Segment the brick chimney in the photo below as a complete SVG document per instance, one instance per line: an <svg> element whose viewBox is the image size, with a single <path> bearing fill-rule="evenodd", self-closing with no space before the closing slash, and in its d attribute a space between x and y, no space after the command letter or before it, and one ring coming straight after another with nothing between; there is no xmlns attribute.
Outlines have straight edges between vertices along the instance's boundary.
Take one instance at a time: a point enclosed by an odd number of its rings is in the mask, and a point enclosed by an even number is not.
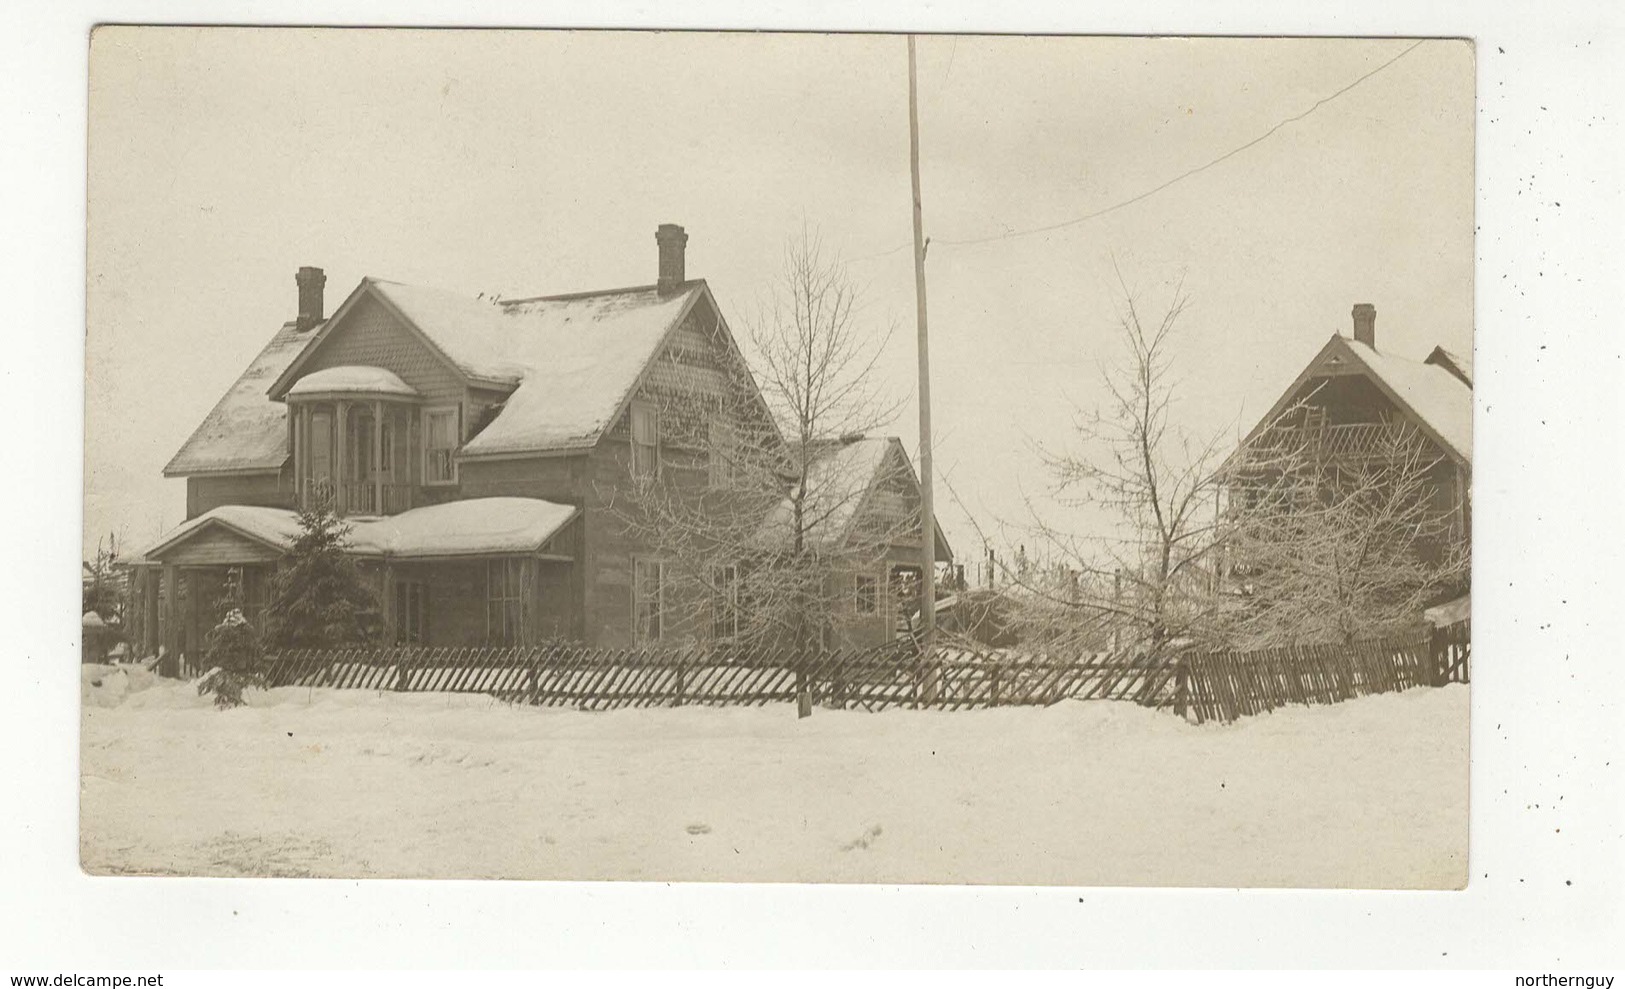
<svg viewBox="0 0 1625 989"><path fill-rule="evenodd" d="M297 328L300 333L306 331L324 320L324 309L323 292L326 279L323 270L316 267L304 266L299 268L296 274L296 283L298 287L298 303Z"/></svg>
<svg viewBox="0 0 1625 989"><path fill-rule="evenodd" d="M660 296L674 293L685 280L685 248L688 237L683 228L677 224L665 223L659 226L656 233L659 255L657 289Z"/></svg>
<svg viewBox="0 0 1625 989"><path fill-rule="evenodd" d="M1375 329L1376 309L1374 305L1369 303L1358 303L1352 307L1353 335L1354 339L1375 350Z"/></svg>

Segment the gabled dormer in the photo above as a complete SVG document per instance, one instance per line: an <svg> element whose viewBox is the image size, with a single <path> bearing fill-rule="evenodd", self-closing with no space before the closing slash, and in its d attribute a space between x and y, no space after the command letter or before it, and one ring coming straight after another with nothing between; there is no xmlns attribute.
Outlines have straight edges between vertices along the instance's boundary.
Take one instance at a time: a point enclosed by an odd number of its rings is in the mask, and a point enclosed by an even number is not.
<svg viewBox="0 0 1625 989"><path fill-rule="evenodd" d="M515 373L471 373L435 342L391 296L392 283L366 277L334 314L314 331L308 344L266 391L269 398L284 404L295 501L300 506L327 499L344 515L388 515L454 497L459 482L456 457L481 409L502 401L518 382ZM474 298L467 302L488 318L496 316L495 306Z"/></svg>

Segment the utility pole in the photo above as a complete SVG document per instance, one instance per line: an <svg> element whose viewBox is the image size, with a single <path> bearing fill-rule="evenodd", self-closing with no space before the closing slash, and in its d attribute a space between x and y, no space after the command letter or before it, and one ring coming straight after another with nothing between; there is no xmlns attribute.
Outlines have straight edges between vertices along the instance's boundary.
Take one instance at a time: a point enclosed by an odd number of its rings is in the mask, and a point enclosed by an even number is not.
<svg viewBox="0 0 1625 989"><path fill-rule="evenodd" d="M926 248L923 231L919 152L915 37L911 33L907 39L911 177L914 260L917 305L922 548L921 592L922 644L927 658L932 654L935 635L935 582L934 578L935 528L931 434L925 262Z"/></svg>

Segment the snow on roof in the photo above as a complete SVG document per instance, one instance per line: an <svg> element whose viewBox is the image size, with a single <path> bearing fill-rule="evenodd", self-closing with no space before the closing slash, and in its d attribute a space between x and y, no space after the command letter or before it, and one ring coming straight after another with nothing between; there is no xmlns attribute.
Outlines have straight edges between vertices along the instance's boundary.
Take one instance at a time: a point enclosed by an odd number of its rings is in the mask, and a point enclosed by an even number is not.
<svg viewBox="0 0 1625 989"><path fill-rule="evenodd" d="M1448 370L1436 364L1419 362L1380 353L1360 341L1344 339L1350 350L1419 418L1436 433L1460 459L1470 465L1472 458L1472 389Z"/></svg>
<svg viewBox="0 0 1625 989"><path fill-rule="evenodd" d="M414 558L535 552L577 514L577 508L532 498L498 497L465 500L412 509L395 516L349 521L348 551L354 555ZM139 558L144 561L183 540L214 521L286 552L302 533L296 511L255 506L227 505L214 508L174 528Z"/></svg>
<svg viewBox="0 0 1625 989"><path fill-rule="evenodd" d="M185 539L211 523L218 523L249 537L281 549L289 548L300 533L297 513L286 509L232 504L218 506L182 523L167 533L151 547L139 555L138 559L143 561Z"/></svg>
<svg viewBox="0 0 1625 989"><path fill-rule="evenodd" d="M1423 615L1424 621L1438 627L1448 626L1467 620L1470 616L1470 594L1424 610Z"/></svg>
<svg viewBox="0 0 1625 989"><path fill-rule="evenodd" d="M288 457L285 405L268 398L267 388L285 371L315 334L298 332L295 322L285 323L268 344L230 388L162 471L169 477L213 471L270 470L279 469Z"/></svg>
<svg viewBox="0 0 1625 989"><path fill-rule="evenodd" d="M369 277L365 281L414 325L464 374L476 378L517 383L525 369L511 357L517 327L504 317L504 310L494 297L476 297L450 290L407 284Z"/></svg>
<svg viewBox="0 0 1625 989"><path fill-rule="evenodd" d="M900 442L894 438L860 438L852 441L818 440L819 452L812 455L807 470L807 494L803 504L803 521L807 543L820 547L834 546L845 538L866 495L885 462L891 445ZM758 539L766 545L779 545L794 536L794 499L787 495L764 519L758 531Z"/></svg>
<svg viewBox="0 0 1625 989"><path fill-rule="evenodd" d="M1457 374L1463 379L1470 388L1473 384L1473 367L1472 356L1470 352L1464 356L1438 345L1425 361L1425 363L1443 366Z"/></svg>
<svg viewBox="0 0 1625 989"><path fill-rule="evenodd" d="M416 397L419 393L395 374L383 368L367 366L346 365L326 368L301 377L287 392L291 396L344 393L362 393Z"/></svg>
<svg viewBox="0 0 1625 989"><path fill-rule="evenodd" d="M468 375L519 383L494 421L463 447L464 456L590 446L610 424L668 333L704 289L704 282L689 282L681 291L662 296L654 286L495 303L437 290L373 280L375 288Z"/></svg>
<svg viewBox="0 0 1625 989"><path fill-rule="evenodd" d="M514 497L494 497L457 501L414 509L394 516L354 523L351 536L353 552L415 558L460 555L481 555L534 552L577 515L575 506L556 504L538 499Z"/></svg>

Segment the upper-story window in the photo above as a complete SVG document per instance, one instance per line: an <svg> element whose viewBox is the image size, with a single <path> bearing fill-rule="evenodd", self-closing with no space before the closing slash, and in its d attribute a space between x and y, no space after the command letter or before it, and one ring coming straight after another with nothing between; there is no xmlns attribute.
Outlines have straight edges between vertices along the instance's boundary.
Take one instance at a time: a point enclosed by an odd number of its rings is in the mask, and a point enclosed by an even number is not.
<svg viewBox="0 0 1625 989"><path fill-rule="evenodd" d="M443 484L456 482L457 476L454 455L458 445L458 410L455 406L425 410L423 435L424 456L423 467L425 484Z"/></svg>
<svg viewBox="0 0 1625 989"><path fill-rule="evenodd" d="M310 481L318 483L328 483L332 481L334 472L333 457L333 424L331 415L326 412L315 412L310 416L309 431L309 443L310 447L307 459L307 476Z"/></svg>
<svg viewBox="0 0 1625 989"><path fill-rule="evenodd" d="M640 479L652 479L659 474L659 414L655 407L635 403L630 409L630 425L633 475Z"/></svg>
<svg viewBox="0 0 1625 989"><path fill-rule="evenodd" d="M712 488L730 489L735 483L739 443L737 432L732 424L722 419L712 419L708 427L708 453L709 483Z"/></svg>

